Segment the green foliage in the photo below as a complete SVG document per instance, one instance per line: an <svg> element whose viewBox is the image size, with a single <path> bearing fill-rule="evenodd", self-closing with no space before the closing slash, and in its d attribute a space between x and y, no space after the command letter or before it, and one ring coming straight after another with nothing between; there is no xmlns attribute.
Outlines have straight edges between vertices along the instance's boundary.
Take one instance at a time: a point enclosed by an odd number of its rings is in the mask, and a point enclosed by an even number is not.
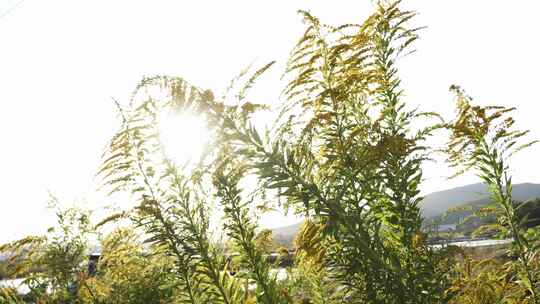
<svg viewBox="0 0 540 304"><path fill-rule="evenodd" d="M538 303L538 275L534 267L535 252L539 248L535 245L536 235L530 239L524 228L524 221L518 217L517 207L512 198L512 182L509 174L508 159L513 154L532 145L534 141L519 145L519 140L529 132L512 130L515 120L507 115L515 109L497 106L482 107L471 105L471 99L457 85L450 88L456 93L457 99L458 113L457 117L449 126L452 133L448 147L449 161L452 166L463 166L463 170L474 169L478 172L478 175L489 187L493 202L492 206L498 218L498 225L504 237L512 237L514 241L511 253L517 256L516 265L519 269L514 280L520 280L530 293L533 303Z"/></svg>
<svg viewBox="0 0 540 304"><path fill-rule="evenodd" d="M454 297L450 303L469 304L508 303L516 304L535 303L527 297L526 290L507 276L512 272L505 267L508 267L494 260L487 260L475 261L465 255L463 263L456 268L454 277L456 278L452 285L448 290L449 293L453 293Z"/></svg>
<svg viewBox="0 0 540 304"><path fill-rule="evenodd" d="M400 10L400 2L379 1L373 14L361 24L326 25L307 12L301 12L307 28L292 52L283 78L288 79L278 117L272 128L263 132L255 128L252 114L268 106L246 101L249 90L273 62L250 74L248 68L234 82L243 81L231 100L215 98L212 92L192 86L182 78L160 76L144 78L136 88L127 107L116 103L123 123L106 148L98 174L107 192L124 194L129 200L125 211L109 216L97 225L90 225L89 214L73 209L58 212L59 225L46 236L21 240L0 248L0 252L9 250L31 288L30 301L41 303L259 303L272 304L295 303L415 303L538 303L538 229L527 229L527 217L518 213L526 207L512 202L507 156L531 144L517 145L526 132L511 131L513 118L501 119L511 111L500 107L476 108L457 86L458 117L450 124L437 123L438 115L409 108L404 102L396 62L409 53L420 28L411 25L416 12ZM505 263L458 261L454 247L436 249L427 245L419 209L422 166L433 150L425 144L434 131L444 126L453 131L447 151L451 165L477 170L482 180L490 186L494 204L476 212L494 210L502 232L516 240L511 252L518 260ZM258 213L269 209L272 198L283 203L284 207L307 218L295 241L296 255L294 266L286 269L287 277L279 279L267 257L273 246L270 232L257 226ZM202 116L212 135L202 156L190 162L175 163L165 149L159 126L164 114L183 113ZM131 227L114 231L102 240L102 253L94 277L87 273L88 234L120 218L129 220ZM281 260L292 258L286 248L278 248ZM5 288L0 299L20 298ZM230 248L223 248L220 237L226 237ZM255 178L251 188L244 185Z"/></svg>
<svg viewBox="0 0 540 304"><path fill-rule="evenodd" d="M249 201L243 201L241 197L241 192L238 187L238 183L245 173L245 169L242 165L238 164L229 158L225 158L223 163L216 171L214 179L214 183L217 190L217 195L221 198L221 202L224 207L225 219L225 228L230 238L236 243L236 247L240 250L240 267L247 272L247 278L252 280L256 285L256 294L257 302L266 304L277 303L288 303L284 296L279 292L275 276L270 275L270 269L271 265L268 263L264 254L264 247L258 247L255 232L256 225L251 219L249 215ZM264 234L259 240L264 240Z"/></svg>
<svg viewBox="0 0 540 304"><path fill-rule="evenodd" d="M396 4L380 4L377 10L363 25L347 25L335 27L321 24L319 20L304 11L307 30L293 51L286 76L292 78L284 93L287 99L281 110L281 117L271 138L262 138L247 119L238 119L243 114L231 111L225 113L226 138L232 141L235 154L243 155L266 189L279 189L287 204L298 212L313 218L323 226L328 248L326 266L331 270L329 276L344 285L347 293L358 301L394 302L400 299L406 302L419 301L429 303L438 302L443 288L439 280L433 280L432 274L437 273L435 256L426 245L420 231L421 223L418 206L420 200L418 187L422 176L420 166L426 155L426 148L421 144L435 126L412 132L410 125L415 121L432 114L406 110L401 98L401 92L394 62L417 37L415 28L407 28L406 24L416 13L401 11Z"/></svg>
<svg viewBox="0 0 540 304"><path fill-rule="evenodd" d="M273 239L272 230L268 229L263 229L255 236L254 240L256 247L263 251L265 253L270 253L276 246Z"/></svg>
<svg viewBox="0 0 540 304"><path fill-rule="evenodd" d="M90 213L76 208L63 209L59 207L59 202L52 196L50 208L55 210L57 221L57 225L49 229L47 235L38 237L29 237L0 247L0 252L6 252L11 255L10 260L14 262L15 267L9 277L24 277L23 283L29 287L30 292L24 299L45 303L73 301L76 297L80 283L84 279L80 276L84 271L87 260L87 250L88 238L91 232Z"/></svg>
<svg viewBox="0 0 540 304"><path fill-rule="evenodd" d="M181 79L156 77L145 79L135 93L129 110L120 109L124 123L120 132L112 139L100 173L112 191L129 190L138 204L131 214L131 218L150 236L147 242L165 249L176 261L176 271L182 279L184 292L182 301L189 303L203 303L210 301L217 303L237 303L244 296L239 284L224 271L225 263L225 255L211 242L209 234L208 196L204 196L206 187L203 173L204 161L203 157L195 170L183 172L165 156L163 145L160 140L158 126L160 111L164 110L177 111L189 111L195 113L207 112L209 123L212 122L212 110L220 111L220 105L213 102L211 93L202 91L191 86ZM150 96L143 96L141 105L136 105L138 95L151 90L152 87L162 90L168 89L170 93L166 98L158 100Z"/></svg>
<svg viewBox="0 0 540 304"><path fill-rule="evenodd" d="M145 252L139 241L139 237L130 229L122 229L113 232L102 241L102 250L98 265L98 271L95 276L85 280L79 294L84 303L101 303L105 304L112 303L173 303L179 292L180 282L174 274L174 260L157 249L151 252Z"/></svg>
<svg viewBox="0 0 540 304"><path fill-rule="evenodd" d="M5 303L16 304L20 304L25 302L20 298L20 297L15 289L2 287L1 289L0 287L0 303L4 304Z"/></svg>
<svg viewBox="0 0 540 304"><path fill-rule="evenodd" d="M321 224L320 226L307 219L303 224L295 240L296 254L296 271L291 277L291 281L296 284L295 288L291 288L296 294L297 298L311 299L312 302L317 304L324 303L334 303L341 300L345 300L344 293L338 289L338 284L328 277L328 272L324 266L324 261L326 252L324 242L324 237Z"/></svg>

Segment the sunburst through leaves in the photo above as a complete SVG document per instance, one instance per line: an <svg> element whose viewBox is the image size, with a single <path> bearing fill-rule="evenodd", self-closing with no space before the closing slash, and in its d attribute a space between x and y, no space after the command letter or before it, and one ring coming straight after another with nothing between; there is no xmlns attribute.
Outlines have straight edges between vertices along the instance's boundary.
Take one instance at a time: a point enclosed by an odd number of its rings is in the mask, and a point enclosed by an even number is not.
<svg viewBox="0 0 540 304"><path fill-rule="evenodd" d="M163 113L159 119L159 135L167 157L177 164L181 165L197 161L202 155L206 146L208 145L210 138L210 134L208 126L204 116L188 112L181 113Z"/></svg>

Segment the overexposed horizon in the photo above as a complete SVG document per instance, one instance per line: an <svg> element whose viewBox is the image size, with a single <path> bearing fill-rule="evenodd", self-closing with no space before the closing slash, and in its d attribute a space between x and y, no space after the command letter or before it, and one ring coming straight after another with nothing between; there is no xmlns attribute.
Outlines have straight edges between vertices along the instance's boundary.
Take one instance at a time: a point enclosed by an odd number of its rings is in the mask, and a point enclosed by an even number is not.
<svg viewBox="0 0 540 304"><path fill-rule="evenodd" d="M213 90L219 97L231 79L252 62L259 66L276 59L277 65L255 85L252 96L258 102L276 104L283 84L279 80L288 54L305 29L297 9L308 10L324 22L332 24L359 23L372 12L372 1L274 1L268 2L242 1L136 1L0 0L0 88L2 147L0 151L0 243L27 235L44 232L53 219L44 213L49 190L68 205L75 201L90 208L118 203L97 192L95 175L103 149L120 124L111 97L124 104L142 76L161 75L181 76L194 85ZM518 107L514 115L519 129L531 129L530 139L540 139L539 104L537 74L540 69L537 12L540 6L536 1L503 1L403 1L403 6L420 12L414 23L427 28L420 32L420 39L415 45L417 52L403 59L399 65L407 101L427 111L437 111L447 118L453 115L453 98L448 89L451 84L459 84L479 103ZM445 178L453 173L442 163L426 165L423 194L478 182L474 176L467 175L451 180ZM540 151L538 145L517 155L512 162L514 182L540 183L539 165L536 158ZM273 213L264 217L260 223L267 228L293 224L297 219Z"/></svg>

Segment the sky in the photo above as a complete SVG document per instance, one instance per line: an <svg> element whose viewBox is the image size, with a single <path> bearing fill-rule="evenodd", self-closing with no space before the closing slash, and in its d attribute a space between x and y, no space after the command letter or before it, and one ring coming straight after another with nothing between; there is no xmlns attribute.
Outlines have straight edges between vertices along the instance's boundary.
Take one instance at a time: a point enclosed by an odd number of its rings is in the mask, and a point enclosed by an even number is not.
<svg viewBox="0 0 540 304"><path fill-rule="evenodd" d="M263 77L254 90L259 102L275 103L282 85L279 81L285 59L305 28L296 10L304 8L329 24L359 23L371 12L372 2L367 0L228 1L102 0L87 1L73 0L0 0L0 184L0 242L44 231L53 219L45 209L49 191L59 197L61 201L93 206L115 203L97 192L95 175L103 149L119 124L112 97L125 104L137 81L146 75L179 75L196 85L220 93L240 70L253 62L260 65L277 59L275 70ZM531 138L540 138L538 78L540 67L537 12L540 8L539 1L405 0L403 5L420 13L413 23L426 26L416 46L417 52L401 61L399 66L407 101L428 111L435 110L448 118L454 114L453 98L448 89L451 84L459 84L480 104L496 104L518 107L514 115L519 128L531 130ZM425 193L477 182L475 177L469 174L453 180L446 179L452 172L443 163L426 165L423 189ZM540 182L538 159L540 144L514 157L512 164L514 182ZM262 219L263 226L274 227L295 223L295 218L272 214Z"/></svg>

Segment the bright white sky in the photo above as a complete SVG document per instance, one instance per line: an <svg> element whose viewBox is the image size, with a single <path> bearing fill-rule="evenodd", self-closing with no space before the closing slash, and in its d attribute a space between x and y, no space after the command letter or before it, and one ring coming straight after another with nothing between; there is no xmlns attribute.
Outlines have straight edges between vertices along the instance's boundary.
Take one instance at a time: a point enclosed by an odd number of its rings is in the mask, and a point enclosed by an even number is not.
<svg viewBox="0 0 540 304"><path fill-rule="evenodd" d="M117 122L111 96L124 102L142 75L166 74L182 76L196 85L219 92L245 66L255 60L261 64L276 59L279 64L275 72L264 77L256 89L265 102L272 102L281 88L278 79L288 52L303 31L301 19L296 13L297 9L309 10L328 24L359 22L370 12L371 0L342 1L227 1L97 0L91 1L69 0L0 0L0 136L0 242L43 231L51 218L44 215L48 189L65 201L77 200L93 206L110 202L95 193L95 174L103 147L115 130ZM477 102L517 106L515 115L520 127L531 129L531 138L540 138L538 76L540 68L537 12L540 8L540 1L524 1L421 0L404 2L421 14L414 22L427 26L416 45L418 52L402 61L401 72L408 99L426 110L436 110L449 118L453 113L453 100L447 88L454 83L462 85ZM513 164L515 182L540 182L538 156L540 145L515 157ZM426 167L425 193L476 182L471 175L449 181L443 178L451 173L443 165ZM263 224L270 227L292 224L295 219L274 215L264 219Z"/></svg>

